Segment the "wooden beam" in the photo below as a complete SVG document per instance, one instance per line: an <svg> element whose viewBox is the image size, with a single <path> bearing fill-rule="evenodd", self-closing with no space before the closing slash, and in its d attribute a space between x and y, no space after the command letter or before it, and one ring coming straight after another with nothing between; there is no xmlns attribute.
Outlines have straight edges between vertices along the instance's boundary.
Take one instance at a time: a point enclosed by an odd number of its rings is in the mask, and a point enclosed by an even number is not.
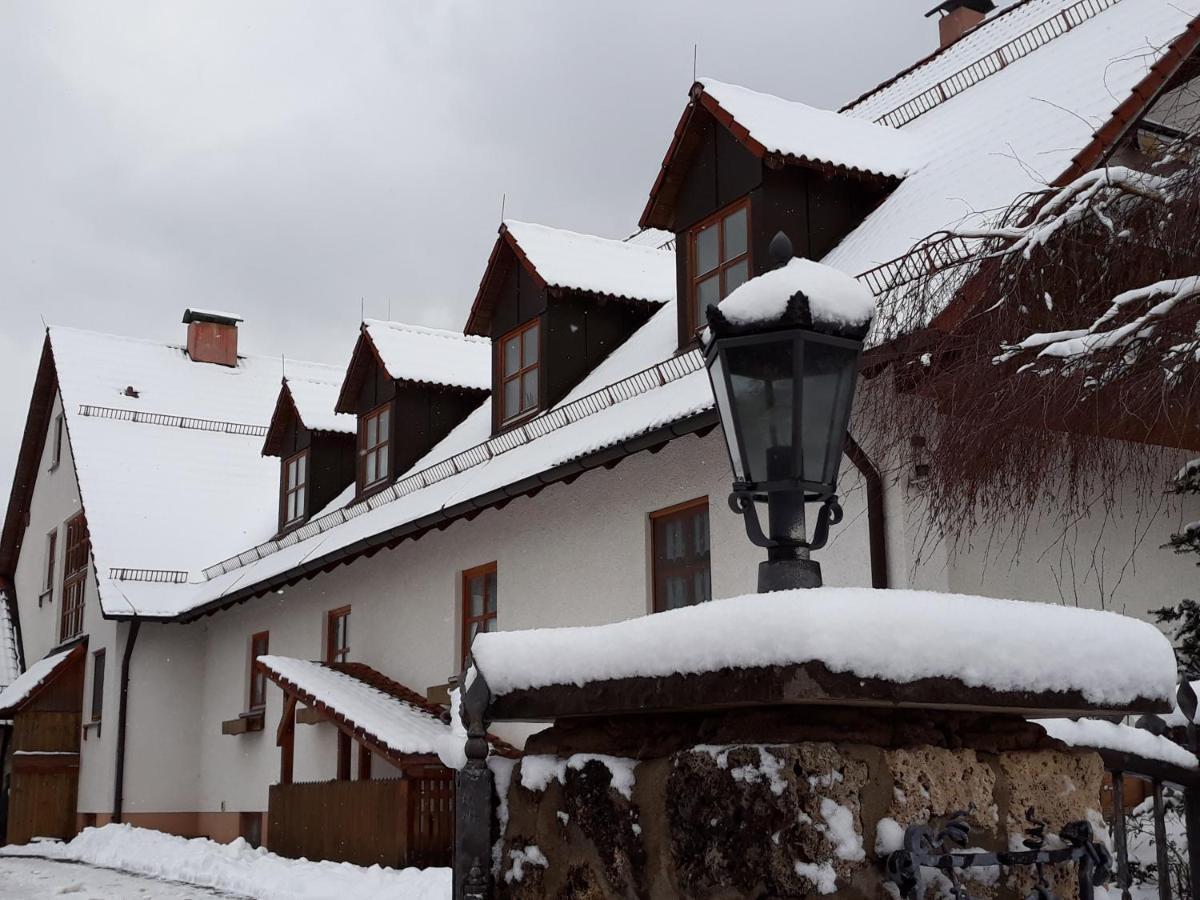
<svg viewBox="0 0 1200 900"><path fill-rule="evenodd" d="M297 702L297 696L293 693L286 693L283 710L277 730L276 740L277 746L282 746L287 734L294 733Z"/></svg>
<svg viewBox="0 0 1200 900"><path fill-rule="evenodd" d="M339 729L338 735L337 754L337 781L350 781L351 771L351 737L347 732Z"/></svg>
<svg viewBox="0 0 1200 900"><path fill-rule="evenodd" d="M364 743L358 743L358 780L365 781L371 779L371 770L372 754L368 746Z"/></svg>

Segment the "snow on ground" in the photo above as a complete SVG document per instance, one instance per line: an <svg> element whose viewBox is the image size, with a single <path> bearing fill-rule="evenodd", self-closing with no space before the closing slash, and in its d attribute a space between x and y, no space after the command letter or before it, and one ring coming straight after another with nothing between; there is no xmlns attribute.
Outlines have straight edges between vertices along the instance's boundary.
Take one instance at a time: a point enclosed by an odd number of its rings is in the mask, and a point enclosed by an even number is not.
<svg viewBox="0 0 1200 900"><path fill-rule="evenodd" d="M1079 691L1090 703L1122 706L1140 697L1169 703L1175 692L1175 655L1167 638L1150 623L1109 612L930 591L821 588L741 596L601 626L499 632L479 635L471 648L477 665L497 697L521 689L631 677L650 677L819 661L836 671L906 683L928 677L954 677L969 686L1006 691Z"/></svg>
<svg viewBox="0 0 1200 900"><path fill-rule="evenodd" d="M101 868L67 862L30 858L0 857L0 895L7 900L48 900L52 898L66 898L70 900L205 900L209 898L238 896L189 885L176 884Z"/></svg>
<svg viewBox="0 0 1200 900"><path fill-rule="evenodd" d="M290 860L250 846L240 839L226 845L201 838L187 839L151 830L111 824L100 828L87 828L69 843L48 842L0 848L0 874L14 861L10 857L45 857L55 860L81 862L179 882L261 900L381 900L402 897L406 900L446 900L452 891L450 869L387 869L376 866L366 868L343 863ZM179 897L206 896L199 894L157 892L157 883L149 893L126 896ZM126 897L122 894L97 894L106 897Z"/></svg>

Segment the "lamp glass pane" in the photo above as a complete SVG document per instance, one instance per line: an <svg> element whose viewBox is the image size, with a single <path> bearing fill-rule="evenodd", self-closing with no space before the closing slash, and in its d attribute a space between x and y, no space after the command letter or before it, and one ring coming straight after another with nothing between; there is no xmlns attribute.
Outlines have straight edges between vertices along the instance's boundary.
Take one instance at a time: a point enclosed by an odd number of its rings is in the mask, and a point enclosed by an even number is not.
<svg viewBox="0 0 1200 900"><path fill-rule="evenodd" d="M794 392L796 383L794 371L794 341L791 333L783 332L779 339L727 348L726 354L731 392L733 421L737 421L747 480L758 483L795 477L792 461Z"/></svg>
<svg viewBox="0 0 1200 900"><path fill-rule="evenodd" d="M853 349L807 339L804 343L804 357L801 375L803 406L801 426L801 476L804 480L823 483L833 487L836 483L845 428L853 393L857 364L857 351Z"/></svg>
<svg viewBox="0 0 1200 900"><path fill-rule="evenodd" d="M733 414L730 401L729 386L726 378L723 356L718 353L709 367L709 372L715 400L730 456L735 479L745 481L744 465L738 440L736 430L733 426Z"/></svg>

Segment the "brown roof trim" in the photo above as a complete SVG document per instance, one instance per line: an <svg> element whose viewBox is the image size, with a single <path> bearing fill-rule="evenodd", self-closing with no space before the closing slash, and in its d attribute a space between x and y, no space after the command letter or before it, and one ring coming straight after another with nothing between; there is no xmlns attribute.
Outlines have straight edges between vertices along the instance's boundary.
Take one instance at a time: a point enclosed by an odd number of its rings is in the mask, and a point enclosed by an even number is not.
<svg viewBox="0 0 1200 900"><path fill-rule="evenodd" d="M1118 106L1109 119L1094 135L1092 139L1073 159L1069 167L1050 184L1055 187L1066 186L1108 158L1128 132L1170 85L1175 76L1200 46L1200 16L1196 16L1175 39L1123 102Z"/></svg>
<svg viewBox="0 0 1200 900"><path fill-rule="evenodd" d="M502 252L506 249L512 253L517 261L529 272L542 289L548 286L545 280L509 231L503 221L498 228L498 235L490 254L464 330L464 334L490 337L493 286L499 275L498 268L503 260Z"/></svg>
<svg viewBox="0 0 1200 900"><path fill-rule="evenodd" d="M302 421L285 377L281 386L264 441L262 452L262 456L282 456L283 449L281 445L282 437L282 431L287 427L287 415L294 416L298 421Z"/></svg>
<svg viewBox="0 0 1200 900"><path fill-rule="evenodd" d="M950 44L939 47L929 54L845 104L837 111L846 112L869 98L891 86L908 75L918 70L944 53L964 38L990 25L1010 13L1029 4L1033 0L1021 0L985 19L977 25L963 33L959 38Z"/></svg>
<svg viewBox="0 0 1200 900"><path fill-rule="evenodd" d="M0 536L0 575L12 578L23 541L25 525L49 426L50 416L58 389L58 381L48 332L45 338L29 406L2 532Z"/></svg>
<svg viewBox="0 0 1200 900"><path fill-rule="evenodd" d="M888 186L898 183L899 179L849 166L843 166L805 156L768 151L743 125L710 94L705 91L702 82L695 82L689 92L689 102L679 121L639 221L640 227L674 230L673 218L661 208L672 199L662 197L668 181L670 170L680 162L685 137L699 108L708 113L753 155L772 166L793 165L814 169L826 175L844 175Z"/></svg>
<svg viewBox="0 0 1200 900"><path fill-rule="evenodd" d="M368 351L372 360L386 373L387 369L368 332L365 322L360 324L360 334L356 342L334 409L335 413L357 414L356 401L356 394L362 379L363 367L368 363L363 359Z"/></svg>
<svg viewBox="0 0 1200 900"><path fill-rule="evenodd" d="M0 718L9 718L14 714L25 708L33 701L71 665L85 654L88 643L87 636L85 635L68 643L69 649L62 660L55 665L41 680L37 682L23 700L19 702L16 706L0 709ZM64 647L59 646L52 649L51 653L63 651Z"/></svg>

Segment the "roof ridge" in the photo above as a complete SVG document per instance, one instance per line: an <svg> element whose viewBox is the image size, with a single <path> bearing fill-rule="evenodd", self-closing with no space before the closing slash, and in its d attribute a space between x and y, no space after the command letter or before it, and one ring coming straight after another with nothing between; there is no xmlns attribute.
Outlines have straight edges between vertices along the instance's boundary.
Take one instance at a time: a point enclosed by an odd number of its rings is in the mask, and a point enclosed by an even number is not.
<svg viewBox="0 0 1200 900"><path fill-rule="evenodd" d="M475 344L490 344L490 339L482 336L469 335L449 329L444 329L393 320L368 318L363 320L364 326L377 325L397 331L401 331Z"/></svg>
<svg viewBox="0 0 1200 900"><path fill-rule="evenodd" d="M635 251L659 255L671 253L664 249L641 244L630 243L631 239L650 229L642 229L636 234L626 238L612 238L539 223L507 218L502 221L502 225L515 240L520 241L507 226L512 225L534 228L557 233L618 246Z"/></svg>
<svg viewBox="0 0 1200 900"><path fill-rule="evenodd" d="M186 345L157 339L77 327L52 323L46 326L47 335L56 332L67 332L73 334L152 346L163 349L176 350L186 354ZM338 371L340 367L334 364L285 356L285 361L308 367L315 367ZM278 364L280 357L257 353L238 353L238 359L243 360L264 361Z"/></svg>
<svg viewBox="0 0 1200 900"><path fill-rule="evenodd" d="M989 17L967 31L957 39L949 44L940 46L930 53L841 106L836 112L845 112L895 84L903 78L929 64L963 40L989 27L1009 14L1028 5L1037 0L1019 0L1019 1Z"/></svg>

